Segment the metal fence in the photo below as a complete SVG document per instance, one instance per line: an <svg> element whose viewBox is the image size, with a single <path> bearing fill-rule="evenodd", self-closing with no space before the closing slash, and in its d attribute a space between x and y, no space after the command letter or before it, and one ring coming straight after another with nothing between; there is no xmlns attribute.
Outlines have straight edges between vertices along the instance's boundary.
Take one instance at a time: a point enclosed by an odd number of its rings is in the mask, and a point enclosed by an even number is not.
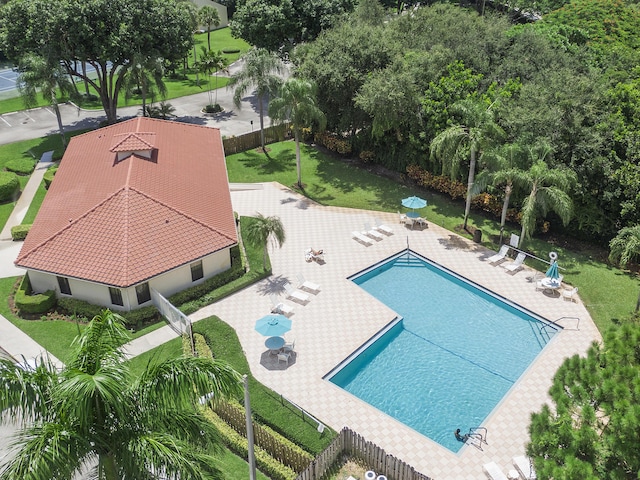
<svg viewBox="0 0 640 480"><path fill-rule="evenodd" d="M365 439L345 426L336 438L303 472L299 474L296 480L319 480L339 460L345 457L356 459L380 475L384 475L390 480L433 480L418 472L412 467L403 461L387 453L380 447Z"/></svg>
<svg viewBox="0 0 640 480"><path fill-rule="evenodd" d="M154 304L162 316L167 319L172 329L181 335L187 333L191 338L191 320L173 305L155 289L151 288L150 290L152 303Z"/></svg>

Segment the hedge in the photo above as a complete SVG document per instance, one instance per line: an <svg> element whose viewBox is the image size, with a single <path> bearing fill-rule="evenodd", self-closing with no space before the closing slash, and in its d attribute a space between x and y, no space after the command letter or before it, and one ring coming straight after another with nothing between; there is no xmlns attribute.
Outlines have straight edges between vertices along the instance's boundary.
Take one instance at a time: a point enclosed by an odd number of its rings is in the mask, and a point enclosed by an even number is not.
<svg viewBox="0 0 640 480"><path fill-rule="evenodd" d="M58 169L57 165L56 167L52 167L47 170L44 174L43 178L44 180L45 188L48 189Z"/></svg>
<svg viewBox="0 0 640 480"><path fill-rule="evenodd" d="M13 172L19 175L30 175L35 167L35 161L25 158L18 158L9 160L5 164L5 169L10 172Z"/></svg>
<svg viewBox="0 0 640 480"><path fill-rule="evenodd" d="M16 198L20 188L20 185L18 177L15 173L12 172L0 171L0 202L12 201Z"/></svg>
<svg viewBox="0 0 640 480"><path fill-rule="evenodd" d="M21 313L32 314L40 314L45 313L53 309L56 304L56 294L54 290L49 290L41 294L33 294L30 282L28 275L25 275L23 278L19 287L15 294L14 300L16 306Z"/></svg>
<svg viewBox="0 0 640 480"><path fill-rule="evenodd" d="M63 297L58 300L58 308L65 314L82 318L88 321L97 315L101 314L105 308L104 306L95 305L85 301L72 298ZM155 306L149 306L127 312L114 311L124 318L128 327L135 327L155 321L159 318L159 313Z"/></svg>
<svg viewBox="0 0 640 480"><path fill-rule="evenodd" d="M32 225L33 224L22 224L11 227L11 231L12 239L14 241L20 241L25 239Z"/></svg>

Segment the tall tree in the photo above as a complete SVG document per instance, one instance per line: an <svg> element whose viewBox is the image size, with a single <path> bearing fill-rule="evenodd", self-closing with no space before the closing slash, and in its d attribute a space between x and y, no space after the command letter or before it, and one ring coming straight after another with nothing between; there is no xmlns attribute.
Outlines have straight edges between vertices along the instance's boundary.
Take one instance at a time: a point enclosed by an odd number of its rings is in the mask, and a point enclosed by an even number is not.
<svg viewBox="0 0 640 480"><path fill-rule="evenodd" d="M134 64L134 55L140 51L151 58L174 62L183 58L193 42L193 33L187 7L173 1L157 0L63 0L52 2L48 0L12 0L1 12L3 28L0 37L2 50L9 59L17 61L28 53L38 53L43 45L47 45L50 61L62 62L71 75L87 82L98 94L109 123L116 122L118 98L126 78ZM94 67L94 71L88 75L81 67L83 61Z"/></svg>
<svg viewBox="0 0 640 480"><path fill-rule="evenodd" d="M462 121L449 127L436 136L430 145L431 156L441 161L443 165L443 172L448 173L453 179L457 176L460 166L465 158L469 157L469 164L467 180L467 189L463 227L466 230L470 211L477 159L483 148L503 135L502 130L495 121L492 106L487 107L482 100L468 98L454 104L451 108L453 112L458 114Z"/></svg>
<svg viewBox="0 0 640 480"><path fill-rule="evenodd" d="M296 78L291 78L282 85L277 97L272 100L269 105L269 114L273 121L280 123L290 122L293 130L296 147L297 182L298 188L303 189L301 178L301 165L300 142L301 131L303 127L309 127L316 125L322 130L326 125L326 118L324 114L317 106L315 85L308 81Z"/></svg>
<svg viewBox="0 0 640 480"><path fill-rule="evenodd" d="M207 76L209 105L213 104L211 93L211 73L216 71L216 104L217 102L217 72L225 67L226 64L221 52L215 52L211 50L208 50L202 45L200 58L196 64L196 67L199 71Z"/></svg>
<svg viewBox="0 0 640 480"><path fill-rule="evenodd" d="M610 251L609 256L609 260L623 267L627 267L631 262L637 262L640 257L640 225L634 225L636 226L626 227L620 230L616 236L610 241L609 245ZM636 312L640 311L640 294L639 294L635 310Z"/></svg>
<svg viewBox="0 0 640 480"><path fill-rule="evenodd" d="M130 98L132 94L137 93L142 97L142 112L145 117L147 114L147 99L150 94L153 102L154 86L163 98L166 94L167 90L163 78L165 72L164 61L159 58L152 58L138 53L133 56L132 65L129 73L126 77L125 86L125 98Z"/></svg>
<svg viewBox="0 0 640 480"><path fill-rule="evenodd" d="M529 167L523 148L518 144L508 144L487 150L482 156L482 160L486 167L475 179L472 195L479 193L484 190L490 185L503 188L504 194L503 205L501 214L500 233L499 243L502 245L507 213L514 187L526 185L526 179L525 170Z"/></svg>
<svg viewBox="0 0 640 480"><path fill-rule="evenodd" d="M527 446L527 453L533 460L538 480L605 480L636 479L640 470L640 365L640 324L629 322L611 329L604 335L604 345L594 343L588 351L586 357L575 356L565 360L555 375L549 394L553 405L544 405L541 411L532 415L529 428L530 442Z"/></svg>
<svg viewBox="0 0 640 480"><path fill-rule="evenodd" d="M280 218L276 216L272 216L266 217L259 212L245 228L245 234L248 241L258 246L263 246L263 270L267 269L267 258L269 245L281 247L285 241L286 236L284 227Z"/></svg>
<svg viewBox="0 0 640 480"><path fill-rule="evenodd" d="M532 165L525 173L524 182L529 192L523 202L521 209L521 222L522 228L520 238L520 243L531 236L535 229L536 222L540 215L545 216L550 211L555 212L566 226L573 214L573 202L567 193L576 180L576 176L572 171L562 168L550 169L544 160L551 154L550 146L546 145L537 150L530 148L529 156L533 160Z"/></svg>
<svg viewBox="0 0 640 480"><path fill-rule="evenodd" d="M221 21L218 11L215 8L208 5L204 5L198 12L198 16L199 20L202 24L207 26L207 34L208 50L211 50L210 34L212 26L217 27L220 25Z"/></svg>
<svg viewBox="0 0 640 480"><path fill-rule="evenodd" d="M7 360L0 361L0 411L24 418L27 425L15 440L20 451L1 468L0 479L49 480L55 478L71 478L91 461L98 460L92 477L101 480L118 480L124 478L155 478L160 471L165 478L210 479L222 475L215 466L211 452L220 451L219 433L203 414L198 399L213 392L213 398L230 398L241 394L240 375L222 361L190 357L182 357L147 366L139 378L133 378L121 346L130 338L121 317L107 309L91 321L75 342L75 350L69 363L59 373L50 363L42 362L33 370L26 370Z"/></svg>
<svg viewBox="0 0 640 480"><path fill-rule="evenodd" d="M29 53L20 59L18 66L19 76L17 80L17 86L24 100L27 107L35 105L38 88L46 100L50 103L55 113L62 142L63 149L66 148L67 143L57 98L58 92L63 94L73 92L66 73L59 63L50 61L39 55Z"/></svg>
<svg viewBox="0 0 640 480"><path fill-rule="evenodd" d="M231 76L229 83L227 85L228 88L234 88L234 102L236 107L240 108L242 98L250 89L255 88L258 103L260 123L261 141L261 145L263 152L265 151L264 128L264 102L267 96L275 94L282 83L281 75L285 74L285 67L280 58L264 49L251 49L243 57L243 64L241 70Z"/></svg>

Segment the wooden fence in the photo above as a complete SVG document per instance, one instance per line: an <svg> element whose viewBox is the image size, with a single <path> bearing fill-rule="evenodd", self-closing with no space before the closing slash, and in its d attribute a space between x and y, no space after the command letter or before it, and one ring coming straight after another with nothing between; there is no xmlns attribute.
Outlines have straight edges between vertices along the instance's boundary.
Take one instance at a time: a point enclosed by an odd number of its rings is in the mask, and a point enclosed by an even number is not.
<svg viewBox="0 0 640 480"><path fill-rule="evenodd" d="M310 455L292 449L275 438L271 434L258 424L253 423L254 433L254 440L255 444L266 451L273 458L297 472L303 471L309 464L311 460ZM244 410L225 402L216 402L214 406L214 411L232 428L238 433L246 438L246 423Z"/></svg>
<svg viewBox="0 0 640 480"><path fill-rule="evenodd" d="M261 136L259 128L258 130L243 135L226 138L223 139L223 144L225 155L229 155L253 149L261 146ZM284 140L287 136L288 129L284 126L271 126L264 129L265 141L265 145Z"/></svg>
<svg viewBox="0 0 640 480"><path fill-rule="evenodd" d="M433 480L420 473L400 459L388 454L380 447L366 440L360 435L345 427L331 444L303 471L298 476L295 480L320 480L325 473L340 459L345 456L356 459L380 475L384 475L390 480Z"/></svg>

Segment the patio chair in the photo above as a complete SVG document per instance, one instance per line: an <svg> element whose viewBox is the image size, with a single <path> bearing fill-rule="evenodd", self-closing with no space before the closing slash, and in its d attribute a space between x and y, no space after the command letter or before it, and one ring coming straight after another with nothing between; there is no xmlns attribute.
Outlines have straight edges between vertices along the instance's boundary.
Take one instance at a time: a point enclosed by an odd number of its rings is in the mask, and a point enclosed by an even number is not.
<svg viewBox="0 0 640 480"><path fill-rule="evenodd" d="M379 219L375 218L374 221L374 228L379 231L387 235L392 235L393 233L393 229L392 229L386 225L380 222Z"/></svg>
<svg viewBox="0 0 640 480"><path fill-rule="evenodd" d="M489 462L491 463L484 464L482 468L484 472L490 480L508 480L507 476L503 472L498 465L494 462Z"/></svg>
<svg viewBox="0 0 640 480"><path fill-rule="evenodd" d="M399 221L400 224L404 224L407 217L406 218L406 214L403 214L398 211Z"/></svg>
<svg viewBox="0 0 640 480"><path fill-rule="evenodd" d="M519 242L520 240L520 236L515 234L511 234L510 239L509 245L512 247L518 248Z"/></svg>
<svg viewBox="0 0 640 480"><path fill-rule="evenodd" d="M288 298L304 303L308 302L310 298L308 294L297 290L292 287L290 283L285 283L284 288Z"/></svg>
<svg viewBox="0 0 640 480"><path fill-rule="evenodd" d="M566 289L562 291L562 295L564 300L577 301L574 296L576 295L578 291L578 287L575 287L571 289Z"/></svg>
<svg viewBox="0 0 640 480"><path fill-rule="evenodd" d="M509 272L514 273L518 271L523 268L523 264L526 258L526 254L521 252L517 256L515 260L506 264L501 264L501 266L507 270Z"/></svg>
<svg viewBox="0 0 640 480"><path fill-rule="evenodd" d="M303 290L307 290L312 292L317 294L320 290L320 285L309 281L306 281L303 275L298 273L297 277L299 281L299 284L298 288Z"/></svg>
<svg viewBox="0 0 640 480"><path fill-rule="evenodd" d="M352 238L367 246L369 246L373 244L372 240L366 236L359 232L353 230L352 234Z"/></svg>
<svg viewBox="0 0 640 480"><path fill-rule="evenodd" d="M293 313L294 307L279 301L278 297L274 294L271 294L270 297L272 304L272 313L279 313L283 315L287 316Z"/></svg>
<svg viewBox="0 0 640 480"><path fill-rule="evenodd" d="M289 353L294 351L295 344L295 340L291 341L293 342L286 342L282 348L282 351L286 353Z"/></svg>
<svg viewBox="0 0 640 480"><path fill-rule="evenodd" d="M499 252L493 255L487 259L488 263L495 265L504 260L505 260L506 256L507 255L510 248L510 246L505 244L501 246Z"/></svg>
<svg viewBox="0 0 640 480"><path fill-rule="evenodd" d="M286 353L282 352L277 354L278 364L282 361L283 361L288 364L290 359L291 354L290 353Z"/></svg>
<svg viewBox="0 0 640 480"><path fill-rule="evenodd" d="M369 223L365 223L364 226L364 230L362 233L378 241L383 239L384 237L381 233L371 227Z"/></svg>

